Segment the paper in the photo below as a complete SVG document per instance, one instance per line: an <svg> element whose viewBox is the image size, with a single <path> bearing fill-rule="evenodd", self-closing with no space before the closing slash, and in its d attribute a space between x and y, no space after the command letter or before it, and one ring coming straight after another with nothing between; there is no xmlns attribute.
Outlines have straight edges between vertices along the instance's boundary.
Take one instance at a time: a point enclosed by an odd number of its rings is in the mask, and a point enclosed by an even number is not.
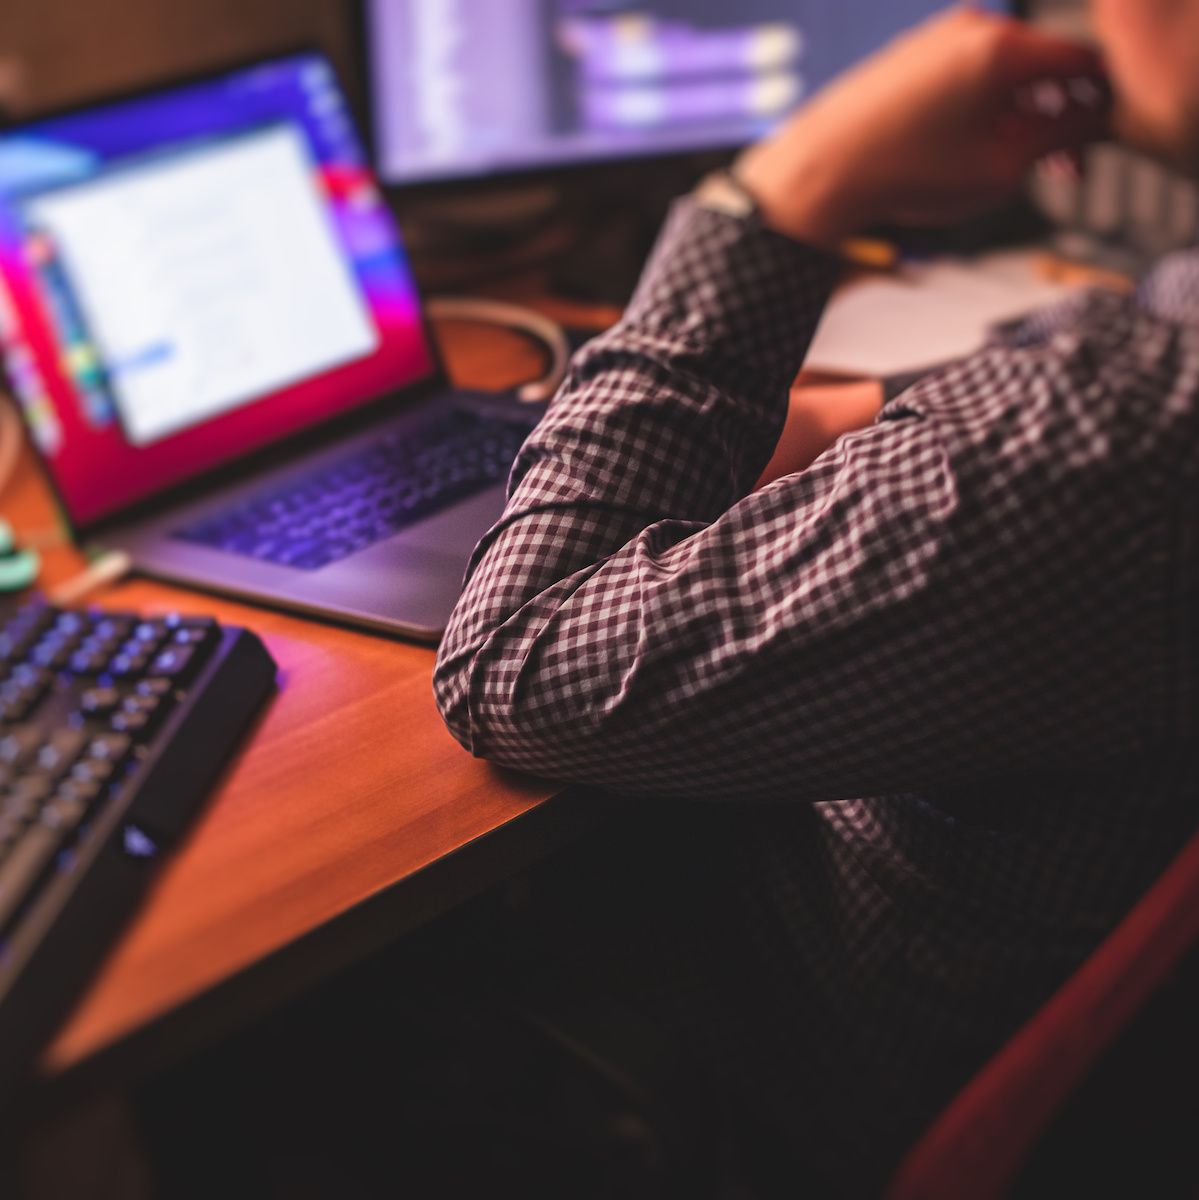
<svg viewBox="0 0 1199 1200"><path fill-rule="evenodd" d="M839 290L827 308L804 364L807 369L879 377L919 370L967 354L981 346L994 325L1054 303L1069 295L1073 288L1041 279L1036 264L1039 251L1006 251L971 260L945 259L903 266L897 274L853 281Z"/></svg>

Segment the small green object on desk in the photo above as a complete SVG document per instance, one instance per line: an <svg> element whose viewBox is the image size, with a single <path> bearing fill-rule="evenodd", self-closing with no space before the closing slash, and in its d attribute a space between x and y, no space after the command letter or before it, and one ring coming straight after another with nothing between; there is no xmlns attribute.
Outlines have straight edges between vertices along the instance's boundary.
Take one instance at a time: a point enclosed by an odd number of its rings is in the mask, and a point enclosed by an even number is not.
<svg viewBox="0 0 1199 1200"><path fill-rule="evenodd" d="M0 593L9 593L21 591L33 585L37 578L40 568L40 560L36 551L18 548L11 526L7 522L0 518Z"/></svg>

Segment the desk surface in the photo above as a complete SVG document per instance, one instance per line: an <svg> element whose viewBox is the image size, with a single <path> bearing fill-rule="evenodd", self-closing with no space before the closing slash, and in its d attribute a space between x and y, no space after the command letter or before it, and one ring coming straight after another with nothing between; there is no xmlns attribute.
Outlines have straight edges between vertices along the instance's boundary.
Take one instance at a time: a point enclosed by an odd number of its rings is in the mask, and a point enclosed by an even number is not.
<svg viewBox="0 0 1199 1200"><path fill-rule="evenodd" d="M158 876L146 903L120 938L93 983L44 1056L42 1070L49 1078L88 1078L117 1062L153 1065L228 1029L519 868L586 827L599 813L580 800L546 805L555 788L472 760L448 736L432 702L432 650L137 579L94 597L97 604L156 612L207 613L260 632L280 666L280 689L189 835ZM497 331L453 325L442 331L443 346L456 381L466 386L501 387L537 372L537 354L517 338ZM52 525L51 500L32 460L26 456L0 507L23 535ZM76 553L64 547L46 554L46 581L51 583L79 569Z"/></svg>

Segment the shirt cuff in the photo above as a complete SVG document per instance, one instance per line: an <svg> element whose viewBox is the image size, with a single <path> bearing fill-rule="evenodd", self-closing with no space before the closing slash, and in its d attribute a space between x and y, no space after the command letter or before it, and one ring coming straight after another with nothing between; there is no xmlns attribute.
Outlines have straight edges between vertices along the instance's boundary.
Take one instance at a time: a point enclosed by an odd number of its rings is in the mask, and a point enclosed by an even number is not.
<svg viewBox="0 0 1199 1200"><path fill-rule="evenodd" d="M621 324L681 341L700 350L708 362L779 379L788 385L798 371L826 302L842 270L841 259L752 222L701 206L690 196L675 202Z"/></svg>

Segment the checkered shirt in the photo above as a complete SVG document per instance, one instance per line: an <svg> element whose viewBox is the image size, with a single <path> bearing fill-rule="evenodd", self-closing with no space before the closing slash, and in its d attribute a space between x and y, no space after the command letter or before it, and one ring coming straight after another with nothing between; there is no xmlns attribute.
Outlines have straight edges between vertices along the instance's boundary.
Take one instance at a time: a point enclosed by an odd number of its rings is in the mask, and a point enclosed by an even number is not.
<svg viewBox="0 0 1199 1200"><path fill-rule="evenodd" d="M1199 435L1199 251L1167 259L1133 296L1088 292L937 371L888 403L872 427L843 436L809 468L752 491L783 425L789 391L838 272L830 257L685 200L676 205L624 319L577 354L564 385L514 464L506 513L479 545L437 661L435 694L451 731L471 753L513 767L635 798L646 818L670 810L675 860L658 864L666 881L677 865L693 897L641 915L679 1027L726 1074L780 1111L820 1114L820 1151L852 1167L892 1155L1108 931L1196 822L1196 650Z"/></svg>

